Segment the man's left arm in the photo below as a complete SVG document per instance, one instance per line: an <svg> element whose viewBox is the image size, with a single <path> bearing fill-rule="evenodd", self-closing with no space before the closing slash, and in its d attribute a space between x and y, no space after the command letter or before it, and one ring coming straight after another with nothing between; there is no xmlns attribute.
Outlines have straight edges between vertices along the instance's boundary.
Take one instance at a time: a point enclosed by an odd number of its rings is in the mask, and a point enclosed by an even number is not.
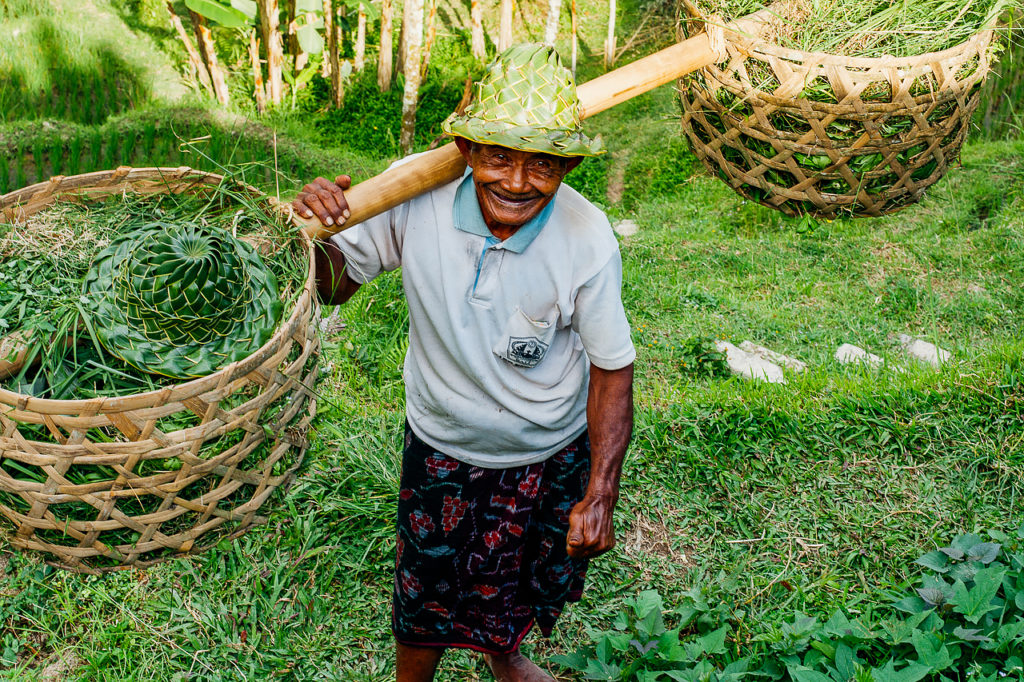
<svg viewBox="0 0 1024 682"><path fill-rule="evenodd" d="M589 482L584 498L571 510L567 540L567 551L573 558L591 558L610 550L615 544L613 512L619 496L619 486L623 461L632 434L633 420L633 363L620 369L605 370L591 364L587 406L587 419L591 450L591 465Z"/></svg>

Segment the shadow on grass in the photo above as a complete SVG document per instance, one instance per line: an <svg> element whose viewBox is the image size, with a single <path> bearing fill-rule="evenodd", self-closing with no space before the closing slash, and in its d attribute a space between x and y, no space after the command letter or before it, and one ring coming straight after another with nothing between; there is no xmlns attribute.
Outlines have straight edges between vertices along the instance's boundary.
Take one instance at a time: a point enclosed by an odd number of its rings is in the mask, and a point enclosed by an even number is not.
<svg viewBox="0 0 1024 682"><path fill-rule="evenodd" d="M41 57L40 63L30 65L30 59L0 71L0 123L25 119L54 118L90 125L103 123L111 116L134 108L149 98L149 87L144 81L142 68L126 61L109 46L84 46L80 55L72 54L71 47L76 41L68 39L51 19L39 19L27 37L33 51Z"/></svg>

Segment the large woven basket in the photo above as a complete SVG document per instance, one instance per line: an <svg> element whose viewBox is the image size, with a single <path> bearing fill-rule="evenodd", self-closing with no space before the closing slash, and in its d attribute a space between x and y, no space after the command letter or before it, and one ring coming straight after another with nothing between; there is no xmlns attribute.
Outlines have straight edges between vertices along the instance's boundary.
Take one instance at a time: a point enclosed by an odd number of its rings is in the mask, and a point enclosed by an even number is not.
<svg viewBox="0 0 1024 682"><path fill-rule="evenodd" d="M310 258L309 275L295 305L270 341L250 356L202 378L135 395L84 400L43 400L0 389L0 515L14 526L5 536L14 547L46 553L47 560L64 568L95 574L126 567L144 567L171 557L202 551L266 519L256 513L276 489L291 482L308 446L307 431L317 403L310 388L315 380L318 345L311 243L304 244ZM123 169L55 179L0 197L0 208L6 221L22 219L60 200L84 200L122 193L199 192L222 181L222 177L189 169ZM43 426L50 437L30 439L23 433ZM33 472L37 475L12 477L10 471ZM171 423L180 425L172 431L160 427Z"/></svg>
<svg viewBox="0 0 1024 682"><path fill-rule="evenodd" d="M879 216L918 201L927 188L939 180L956 160L979 100L979 90L989 71L994 30L983 30L967 41L948 50L906 58L856 58L788 49L730 31L718 31L726 58L686 78L680 85L684 128L693 149L704 165L744 197L792 215L811 214L827 218L838 215Z"/></svg>

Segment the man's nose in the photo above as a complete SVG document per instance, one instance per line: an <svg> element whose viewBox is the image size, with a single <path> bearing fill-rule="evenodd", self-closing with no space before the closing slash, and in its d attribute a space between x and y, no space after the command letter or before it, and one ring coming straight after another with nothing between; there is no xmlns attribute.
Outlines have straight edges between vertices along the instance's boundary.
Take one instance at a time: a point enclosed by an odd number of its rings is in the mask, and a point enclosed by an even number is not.
<svg viewBox="0 0 1024 682"><path fill-rule="evenodd" d="M505 178L505 186L510 192L517 193L525 193L528 189L528 183L525 163L512 163Z"/></svg>

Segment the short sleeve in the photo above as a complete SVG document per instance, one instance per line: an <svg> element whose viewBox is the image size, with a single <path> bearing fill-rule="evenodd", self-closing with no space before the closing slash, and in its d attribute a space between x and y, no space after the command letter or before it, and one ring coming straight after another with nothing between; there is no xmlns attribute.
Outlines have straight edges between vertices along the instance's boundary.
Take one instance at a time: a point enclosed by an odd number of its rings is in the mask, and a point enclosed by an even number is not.
<svg viewBox="0 0 1024 682"><path fill-rule="evenodd" d="M401 266L402 248L409 209L407 203L334 235L331 239L345 256L348 276L357 283L366 283L378 276L382 272L390 272Z"/></svg>
<svg viewBox="0 0 1024 682"><path fill-rule="evenodd" d="M579 335L585 350L591 362L600 369L611 370L621 369L632 363L636 356L621 296L622 278L622 266L620 253L616 249L606 264L577 291L572 319L572 327Z"/></svg>

